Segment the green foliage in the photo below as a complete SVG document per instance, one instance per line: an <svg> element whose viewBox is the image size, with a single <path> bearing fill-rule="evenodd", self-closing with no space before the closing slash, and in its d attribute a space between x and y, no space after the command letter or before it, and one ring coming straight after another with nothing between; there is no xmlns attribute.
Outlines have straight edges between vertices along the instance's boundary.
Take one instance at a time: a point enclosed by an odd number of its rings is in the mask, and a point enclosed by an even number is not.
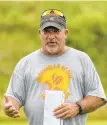
<svg viewBox="0 0 107 125"><path fill-rule="evenodd" d="M61 10L65 15L67 19L67 27L69 30L68 38L67 41L67 45L85 52L91 57L100 76L102 83L104 87L105 91L107 91L107 85L106 87L107 79L107 69L106 71L107 65L107 12L107 2L53 2L39 2L34 1L30 2L0 2L0 79L1 83L0 88L0 103L2 99L8 85L9 80L12 72L17 62L24 56L36 50L41 47L41 42L39 38L39 33L38 31L40 23L40 16L44 10L51 8L55 8ZM107 114L105 109L101 111L105 114L103 118L106 118ZM94 116L98 117L97 116L97 112ZM93 115L90 116L93 118Z"/></svg>

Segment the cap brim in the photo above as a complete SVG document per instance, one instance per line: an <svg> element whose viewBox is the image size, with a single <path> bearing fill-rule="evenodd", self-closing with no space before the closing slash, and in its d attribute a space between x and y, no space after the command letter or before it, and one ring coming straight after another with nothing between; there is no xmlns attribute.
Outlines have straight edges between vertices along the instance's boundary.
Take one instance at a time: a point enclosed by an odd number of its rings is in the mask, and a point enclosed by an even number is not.
<svg viewBox="0 0 107 125"><path fill-rule="evenodd" d="M54 22L47 22L43 24L40 28L42 30L46 28L47 27L51 26L59 29L60 30L64 29L64 26Z"/></svg>

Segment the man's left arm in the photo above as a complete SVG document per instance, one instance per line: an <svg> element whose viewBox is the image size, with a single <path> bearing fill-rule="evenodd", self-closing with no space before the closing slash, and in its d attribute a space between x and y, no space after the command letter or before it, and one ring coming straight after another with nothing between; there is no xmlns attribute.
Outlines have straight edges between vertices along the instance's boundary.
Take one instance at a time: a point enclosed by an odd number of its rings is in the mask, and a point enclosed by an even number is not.
<svg viewBox="0 0 107 125"><path fill-rule="evenodd" d="M80 112L80 108L81 108L81 114L88 113L93 111L104 105L106 102L104 99L98 97L92 96L86 96L86 97L79 101L78 102L78 104L77 104L72 102L70 103L71 102L67 103L64 103L59 106L55 109L54 110L53 114L57 117L55 118L60 118L65 119L73 117L79 114ZM78 105L82 106L80 107L77 105L80 104Z"/></svg>
<svg viewBox="0 0 107 125"><path fill-rule="evenodd" d="M94 96L86 96L86 97L79 101L78 104L80 104L80 105L82 109L81 115L83 113L87 113L92 112L104 105L106 102L104 99Z"/></svg>

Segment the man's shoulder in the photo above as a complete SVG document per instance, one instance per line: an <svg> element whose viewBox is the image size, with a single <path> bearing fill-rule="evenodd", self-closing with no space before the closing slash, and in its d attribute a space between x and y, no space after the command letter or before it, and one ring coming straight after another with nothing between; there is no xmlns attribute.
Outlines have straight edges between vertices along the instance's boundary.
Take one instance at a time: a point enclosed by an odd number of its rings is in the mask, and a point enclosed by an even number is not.
<svg viewBox="0 0 107 125"><path fill-rule="evenodd" d="M76 58L76 59L80 61L82 65L83 64L85 67L85 64L89 64L92 65L92 61L90 57L87 53L80 50L79 50L72 48L72 52L73 54Z"/></svg>
<svg viewBox="0 0 107 125"><path fill-rule="evenodd" d="M77 56L82 58L83 56L84 58L89 56L88 55L87 53L77 49L70 47L71 53L73 53L74 56Z"/></svg>
<svg viewBox="0 0 107 125"><path fill-rule="evenodd" d="M18 64L22 63L20 64L24 64L32 60L32 59L36 59L35 58L38 54L40 50L41 49L39 49L35 51L30 53L27 55L21 58L18 63Z"/></svg>
<svg viewBox="0 0 107 125"><path fill-rule="evenodd" d="M39 49L35 51L30 53L24 57L23 58L28 60L33 58L39 54L40 50L41 49Z"/></svg>

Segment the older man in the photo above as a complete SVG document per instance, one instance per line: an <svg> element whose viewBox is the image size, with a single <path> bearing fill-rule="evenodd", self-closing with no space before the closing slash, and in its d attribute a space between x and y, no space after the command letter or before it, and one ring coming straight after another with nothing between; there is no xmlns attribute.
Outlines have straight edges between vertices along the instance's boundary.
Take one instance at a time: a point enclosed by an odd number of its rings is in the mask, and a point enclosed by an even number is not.
<svg viewBox="0 0 107 125"><path fill-rule="evenodd" d="M96 70L91 60L87 54L78 50L66 46L66 40L68 32L68 29L66 29L66 19L62 12L58 10L50 9L52 10L47 10L42 13L39 34L40 32L40 38L42 42L42 47L38 50L21 59L16 66L11 77L9 85L5 95L4 106L4 110L5 114L11 117L15 118L20 116L19 109L24 105L24 110L30 125L43 125L43 118L45 94L45 90L60 90L64 92L65 96L65 102L57 107L53 111L53 115L64 120L63 125L85 125L86 118L88 113L93 111L100 107L106 103L106 97L105 97L101 82Z"/></svg>

